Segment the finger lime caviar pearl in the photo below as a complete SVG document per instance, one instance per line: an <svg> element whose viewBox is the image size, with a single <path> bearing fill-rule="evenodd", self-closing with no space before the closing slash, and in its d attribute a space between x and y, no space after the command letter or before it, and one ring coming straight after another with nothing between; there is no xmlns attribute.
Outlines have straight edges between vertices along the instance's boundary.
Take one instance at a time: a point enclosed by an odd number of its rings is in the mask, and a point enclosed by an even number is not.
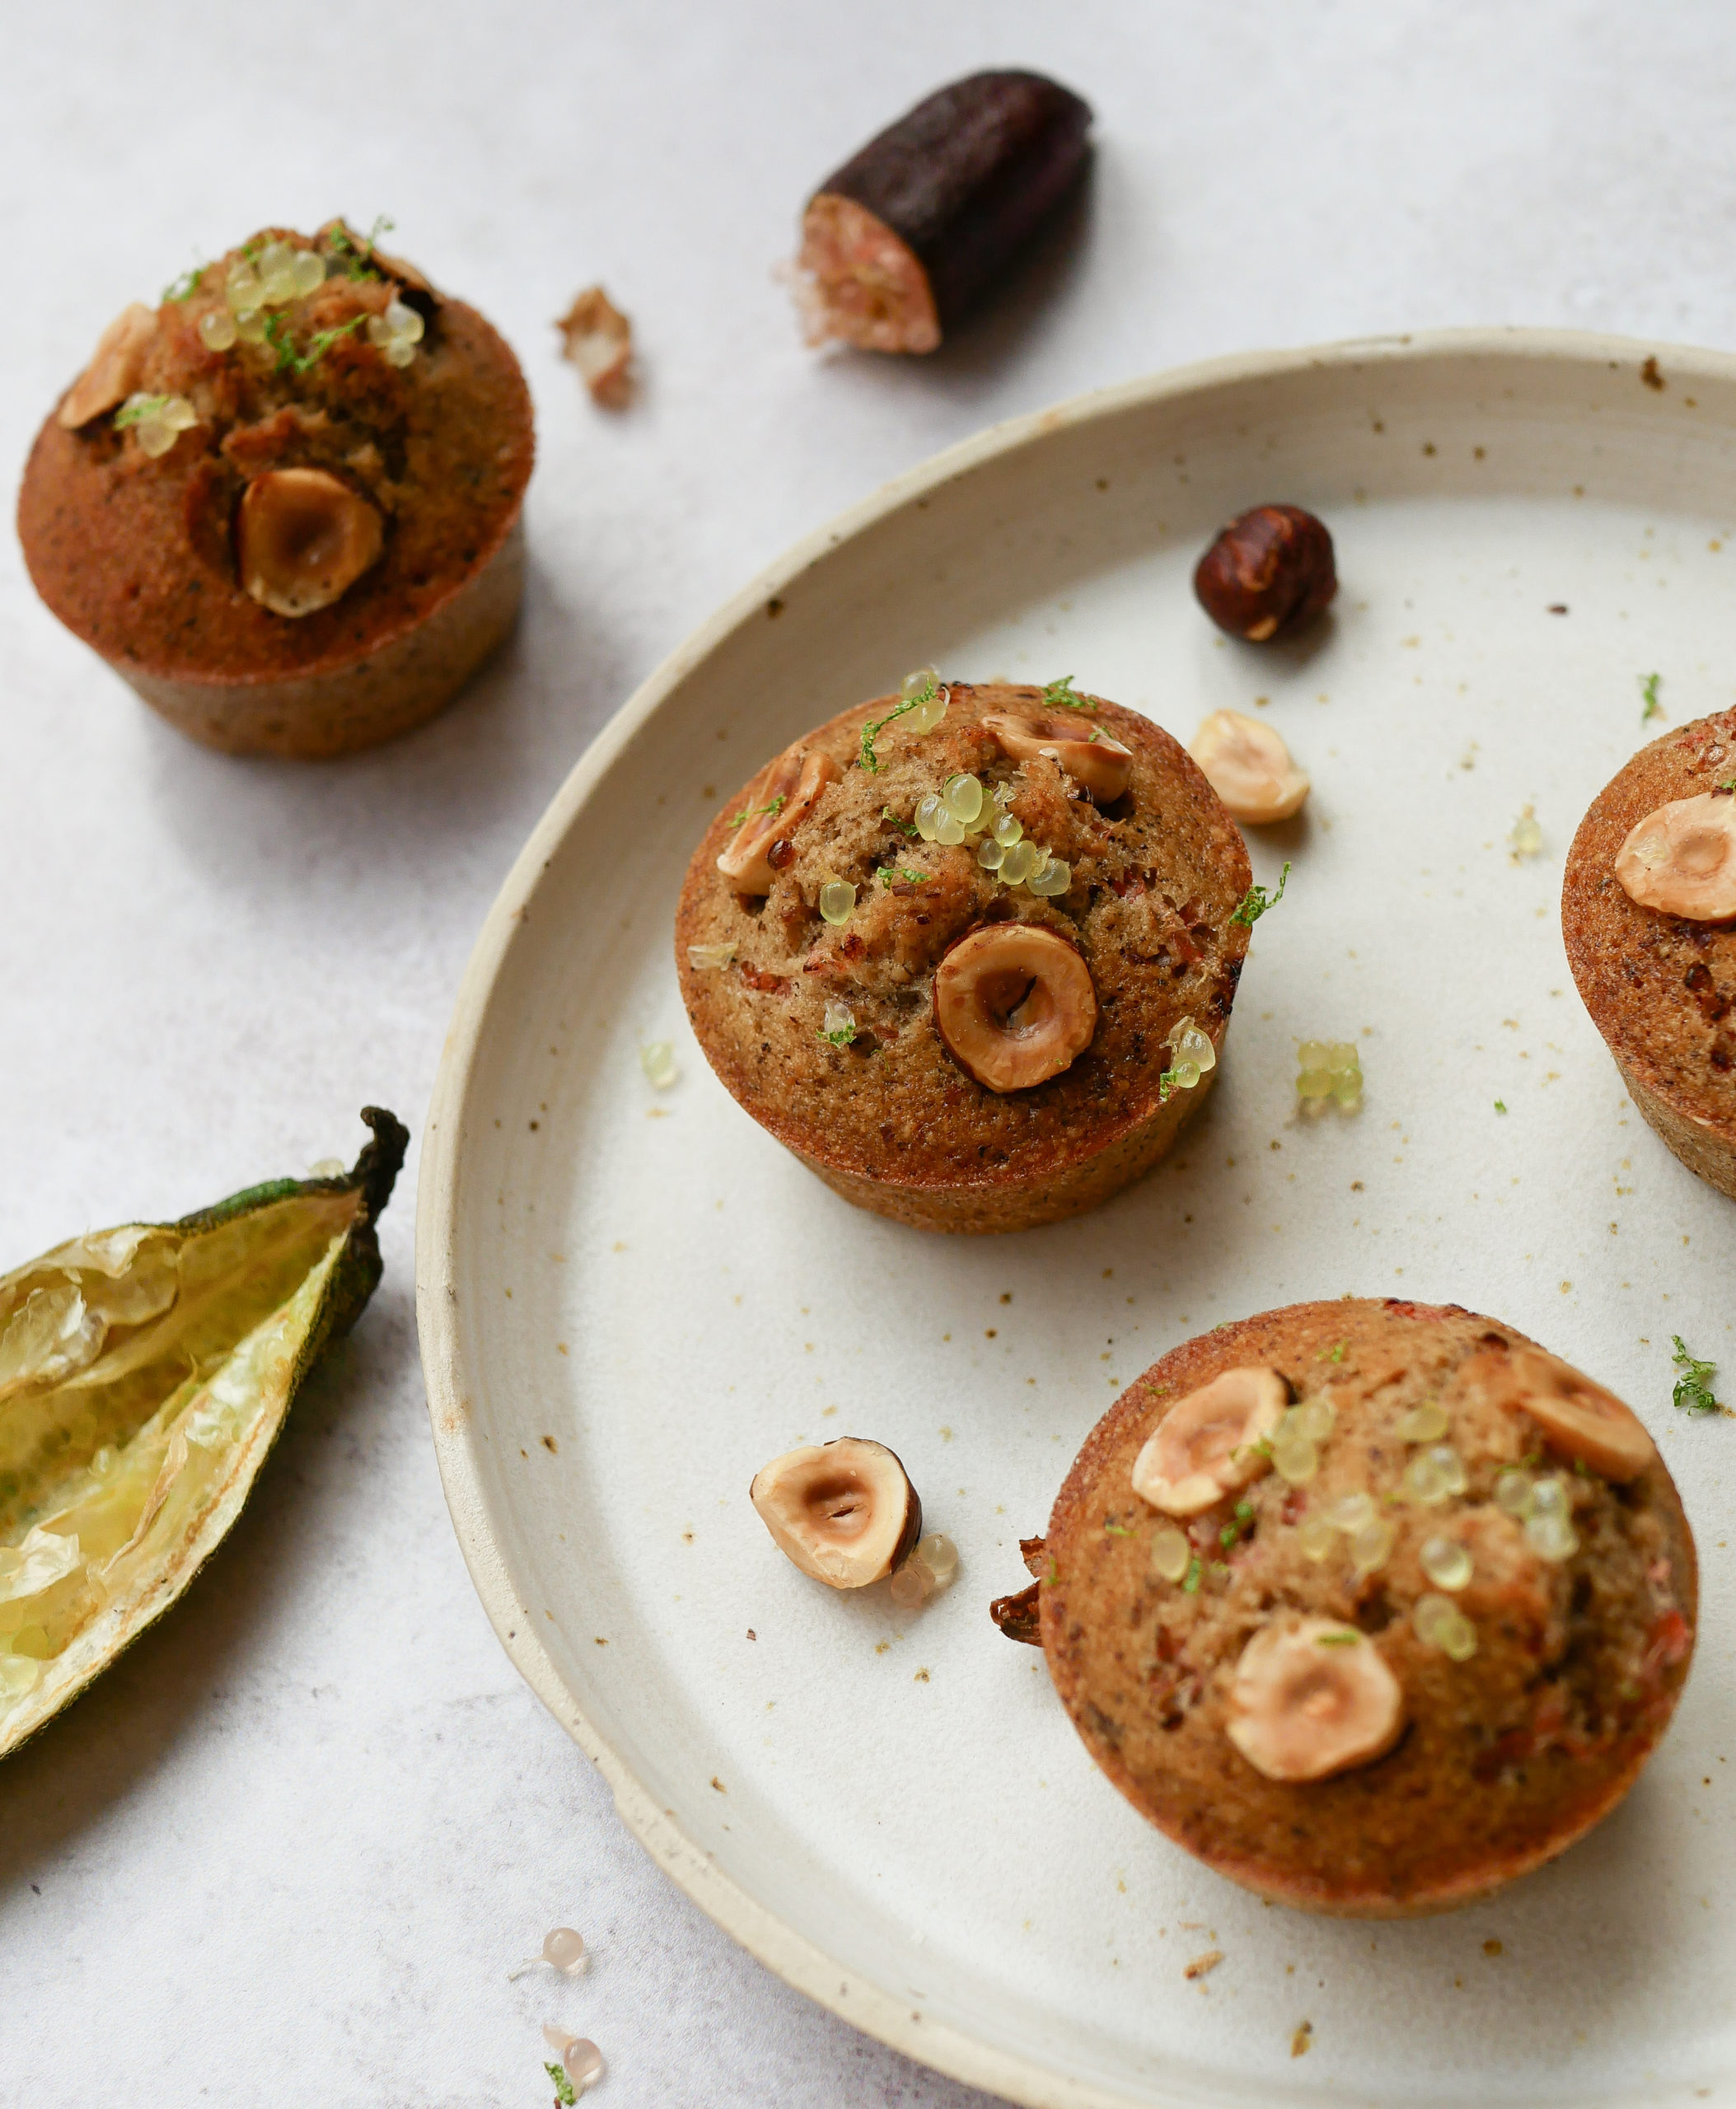
<svg viewBox="0 0 1736 2109"><path fill-rule="evenodd" d="M913 735L922 735L937 730L946 717L949 697L937 669L930 666L907 674L901 685L901 699L921 699L903 719L904 728Z"/></svg>
<svg viewBox="0 0 1736 2109"><path fill-rule="evenodd" d="M826 1001L820 1036L840 1048L849 1044L856 1037L857 1028L854 1013L848 1004L835 998L830 998Z"/></svg>
<svg viewBox="0 0 1736 2109"><path fill-rule="evenodd" d="M1527 805L1514 825L1508 839L1513 859L1515 863L1538 856L1543 849L1543 833L1534 816L1532 806Z"/></svg>
<svg viewBox="0 0 1736 2109"><path fill-rule="evenodd" d="M1450 1424L1446 1410L1435 1401L1428 1401L1415 1407L1401 1419L1397 1432L1403 1441L1411 1443L1434 1443L1447 1433Z"/></svg>
<svg viewBox="0 0 1736 2109"><path fill-rule="evenodd" d="M1434 1445L1411 1457L1401 1476L1401 1490L1407 1499L1423 1505L1434 1505L1465 1493L1467 1483L1463 1461L1458 1451L1447 1445Z"/></svg>
<svg viewBox="0 0 1736 2109"><path fill-rule="evenodd" d="M1361 1101L1363 1079L1357 1049L1354 1044L1305 1041L1298 1046L1296 1091L1305 1110L1318 1114L1330 1097L1346 1113L1358 1110Z"/></svg>
<svg viewBox="0 0 1736 2109"><path fill-rule="evenodd" d="M858 896L857 886L835 877L828 879L820 888L817 904L821 918L831 925L840 926L847 922L854 908Z"/></svg>
<svg viewBox="0 0 1736 2109"><path fill-rule="evenodd" d="M671 1087L678 1079L680 1073L671 1042L656 1041L645 1045L641 1051L641 1064L646 1078L654 1088L661 1091Z"/></svg>
<svg viewBox="0 0 1736 2109"><path fill-rule="evenodd" d="M1195 1089L1204 1074L1217 1066L1216 1050L1209 1035L1198 1027L1192 1016L1180 1019L1161 1043L1172 1050L1172 1059L1161 1080L1165 1099L1172 1089Z"/></svg>
<svg viewBox="0 0 1736 2109"><path fill-rule="evenodd" d="M1439 1648L1456 1662L1468 1660L1476 1651L1477 1642L1475 1627L1448 1596L1430 1592L1417 1598L1412 1611L1412 1625L1419 1638L1425 1645Z"/></svg>
<svg viewBox="0 0 1736 2109"><path fill-rule="evenodd" d="M1438 1591L1455 1592L1463 1589L1472 1579L1474 1564L1469 1550L1456 1539L1438 1535L1425 1541L1418 1557L1424 1573Z"/></svg>
<svg viewBox="0 0 1736 2109"><path fill-rule="evenodd" d="M190 429L201 422L193 403L180 395L163 395L135 393L115 412L115 423L117 429L130 428L140 451L151 458L158 458L171 451L181 431Z"/></svg>
<svg viewBox="0 0 1736 2109"><path fill-rule="evenodd" d="M956 1579L961 1565L957 1546L947 1534L937 1532L922 1537L905 1563L892 1577L888 1591L893 1601L903 1609L919 1608L929 1598L949 1588Z"/></svg>
<svg viewBox="0 0 1736 2109"><path fill-rule="evenodd" d="M1166 1524L1157 1529L1151 1541L1150 1560L1153 1570L1163 1579L1173 1583L1181 1582L1187 1571L1193 1555L1191 1544L1184 1531L1172 1525Z"/></svg>

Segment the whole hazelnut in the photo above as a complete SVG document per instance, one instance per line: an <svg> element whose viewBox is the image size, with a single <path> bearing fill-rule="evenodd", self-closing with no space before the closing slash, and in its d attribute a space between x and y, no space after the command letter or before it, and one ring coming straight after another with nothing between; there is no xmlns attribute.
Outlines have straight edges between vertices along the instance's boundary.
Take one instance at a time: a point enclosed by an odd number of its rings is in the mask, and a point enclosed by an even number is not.
<svg viewBox="0 0 1736 2109"><path fill-rule="evenodd" d="M1254 643L1264 643L1290 634L1323 610L1335 596L1337 583L1331 536L1321 520L1296 506L1270 504L1255 507L1228 524L1201 558L1193 579L1196 596L1214 622L1228 634Z"/></svg>

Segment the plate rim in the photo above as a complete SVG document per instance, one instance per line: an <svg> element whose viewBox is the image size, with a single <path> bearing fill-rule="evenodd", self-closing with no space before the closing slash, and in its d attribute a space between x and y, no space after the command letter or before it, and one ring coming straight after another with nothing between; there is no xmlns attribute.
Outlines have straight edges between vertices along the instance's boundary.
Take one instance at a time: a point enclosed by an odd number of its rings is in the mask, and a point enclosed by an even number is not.
<svg viewBox="0 0 1736 2109"><path fill-rule="evenodd" d="M621 1818L661 1868L726 1933L786 1983L848 2022L920 2064L1030 2109L1184 2109L1182 2097L1167 2093L1137 2097L1003 2049L859 1977L728 1876L645 1788L569 1690L520 1606L488 1519L463 1378L454 1253L463 1134L458 1118L506 956L556 849L601 781L681 681L815 563L927 493L1056 432L1238 381L1278 379L1296 372L1504 357L1589 369L1666 359L1672 377L1736 383L1736 353L1604 333L1504 325L1429 329L1219 355L1074 395L1048 407L994 423L911 466L792 544L666 655L599 732L550 799L495 896L464 970L426 1117L419 1166L415 1237L416 1316L430 1424L443 1492L466 1566L498 1640L519 1674L606 1779Z"/></svg>

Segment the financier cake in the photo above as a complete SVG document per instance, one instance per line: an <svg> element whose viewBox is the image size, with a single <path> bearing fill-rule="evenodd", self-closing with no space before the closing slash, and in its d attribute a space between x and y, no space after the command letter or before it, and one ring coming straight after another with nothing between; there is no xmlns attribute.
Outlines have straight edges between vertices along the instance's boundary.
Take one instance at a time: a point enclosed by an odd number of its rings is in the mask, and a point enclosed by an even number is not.
<svg viewBox="0 0 1736 2109"><path fill-rule="evenodd" d="M1593 802L1577 830L1563 875L1562 922L1566 952L1580 994L1636 1107L1675 1154L1704 1180L1736 1197L1736 711L1722 711L1659 738L1635 755Z"/></svg>
<svg viewBox="0 0 1736 2109"><path fill-rule="evenodd" d="M1139 1812L1220 1873L1289 1906L1347 1915L1406 1916L1462 1905L1550 1859L1590 1829L1625 1794L1669 1721L1690 1665L1697 1604L1695 1550L1674 1485L1643 1424L1619 1399L1511 1327L1453 1307L1347 1299L1298 1305L1231 1324L1173 1350L1120 1398L1088 1440L1058 1497L1045 1546L1030 1541L1041 1638L1055 1687L1093 1756ZM1015 1637L1031 1637L1028 1601L1006 1599L995 1616Z"/></svg>
<svg viewBox="0 0 1736 2109"><path fill-rule="evenodd" d="M479 313L434 288L420 273L334 220L313 237L271 229L179 281L155 307L136 302L118 316L36 437L18 502L18 530L32 581L50 610L180 731L228 751L323 757L368 746L407 729L438 710L512 627L522 586L521 503L534 456L531 401L514 355Z"/></svg>
<svg viewBox="0 0 1736 2109"><path fill-rule="evenodd" d="M830 1185L852 1202L915 1226L960 1232L1008 1231L1072 1215L1102 1202L1154 1162L1210 1090L1258 903L1238 830L1194 763L1172 737L1140 715L1060 680L1046 687L943 683L926 671L891 694L841 713L768 764L714 823L690 861L676 914L676 953L685 1001L706 1058L741 1105Z"/></svg>

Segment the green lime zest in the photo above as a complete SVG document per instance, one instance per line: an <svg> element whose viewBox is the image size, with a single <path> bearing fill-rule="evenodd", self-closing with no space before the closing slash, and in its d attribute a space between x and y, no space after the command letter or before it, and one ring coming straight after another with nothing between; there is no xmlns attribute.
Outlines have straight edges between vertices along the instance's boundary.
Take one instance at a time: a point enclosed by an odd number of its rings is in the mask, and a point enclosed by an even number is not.
<svg viewBox="0 0 1736 2109"><path fill-rule="evenodd" d="M1658 692L1661 681L1661 675L1656 671L1640 679L1644 704L1641 724L1662 713Z"/></svg>
<svg viewBox="0 0 1736 2109"><path fill-rule="evenodd" d="M1098 710L1098 699L1079 694L1074 687L1074 677L1070 674L1046 685L1042 691L1043 700L1050 708L1065 708L1089 713Z"/></svg>
<svg viewBox="0 0 1736 2109"><path fill-rule="evenodd" d="M1278 904L1284 896L1291 863L1285 860L1276 890L1270 893L1266 888L1258 884L1253 885L1229 918L1230 922L1251 928L1266 913Z"/></svg>
<svg viewBox="0 0 1736 2109"><path fill-rule="evenodd" d="M779 794L759 808L744 808L727 821L726 825L732 828L738 828L751 818L777 814L787 801L785 794Z"/></svg>
<svg viewBox="0 0 1736 2109"><path fill-rule="evenodd" d="M874 741L879 731L929 701L938 693L938 682L931 676L918 692L904 699L881 718L866 722L861 732L860 765L870 774L878 774L880 765L875 753Z"/></svg>
<svg viewBox="0 0 1736 2109"><path fill-rule="evenodd" d="M572 2082L562 2066L551 2062L545 2062L544 2069L554 2085L557 2101L566 2109L576 2103L578 2098Z"/></svg>
<svg viewBox="0 0 1736 2109"><path fill-rule="evenodd" d="M168 395L156 395L132 398L116 410L112 422L117 429L159 418L171 400Z"/></svg>
<svg viewBox="0 0 1736 2109"><path fill-rule="evenodd" d="M275 371L304 375L317 364L335 342L363 326L367 318L360 314L343 325L316 332L305 353L297 352L288 336L289 320L286 311L279 310L273 313L264 326L264 340L276 353Z"/></svg>
<svg viewBox="0 0 1736 2109"><path fill-rule="evenodd" d="M1673 1335L1674 1366L1682 1372L1673 1388L1673 1402L1677 1408L1696 1415L1706 1415L1722 1410L1710 1387L1716 1365L1714 1362L1697 1360L1691 1355L1680 1335Z"/></svg>
<svg viewBox="0 0 1736 2109"><path fill-rule="evenodd" d="M161 297L162 303L180 304L189 299L198 288L205 267L204 264L197 262L189 267L164 289Z"/></svg>

